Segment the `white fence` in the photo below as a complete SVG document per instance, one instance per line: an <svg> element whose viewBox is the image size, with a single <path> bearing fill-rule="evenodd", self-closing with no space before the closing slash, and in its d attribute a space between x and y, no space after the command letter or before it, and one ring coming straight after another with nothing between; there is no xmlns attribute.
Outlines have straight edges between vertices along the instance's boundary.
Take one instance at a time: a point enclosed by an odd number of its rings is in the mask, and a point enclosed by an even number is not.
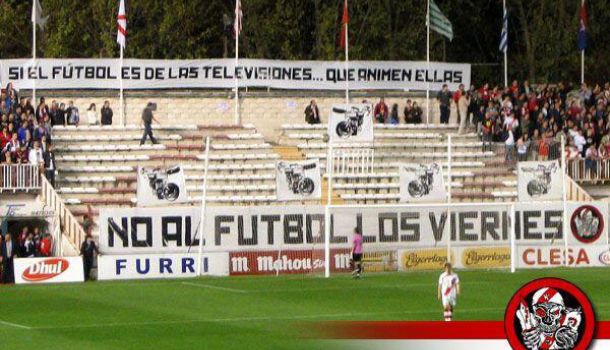
<svg viewBox="0 0 610 350"><path fill-rule="evenodd" d="M28 191L39 190L41 187L39 168L37 165L27 164L5 164L0 166L0 192L7 191Z"/></svg>
<svg viewBox="0 0 610 350"><path fill-rule="evenodd" d="M61 234L66 235L68 240L72 245L73 251L67 251L64 246L60 236L58 247L61 249L61 253L56 251L56 254L64 256L78 254L78 246L84 239L86 234L81 225L66 206L64 202L51 185L46 178L42 178L41 182L42 186L42 198L46 205L52 208L59 217Z"/></svg>
<svg viewBox="0 0 610 350"><path fill-rule="evenodd" d="M610 181L610 159L590 160L582 159L567 160L567 172L575 181L582 182L601 182Z"/></svg>
<svg viewBox="0 0 610 350"><path fill-rule="evenodd" d="M348 149L344 148L334 149L333 170L334 174L364 174L373 172L375 155L374 153L374 149L370 148L352 148Z"/></svg>

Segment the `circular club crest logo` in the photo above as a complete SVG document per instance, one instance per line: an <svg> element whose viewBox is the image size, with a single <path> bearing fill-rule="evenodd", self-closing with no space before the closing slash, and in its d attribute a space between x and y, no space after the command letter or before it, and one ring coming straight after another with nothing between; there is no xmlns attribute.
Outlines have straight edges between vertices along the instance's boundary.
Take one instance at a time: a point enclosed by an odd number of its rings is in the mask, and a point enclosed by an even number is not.
<svg viewBox="0 0 610 350"><path fill-rule="evenodd" d="M565 280L553 278L543 278L531 282L523 286L512 298L507 308L505 316L505 331L511 346L516 350L536 350L540 349L557 350L586 350L593 339L595 324L595 318L592 305L586 295L576 286Z"/></svg>
<svg viewBox="0 0 610 350"><path fill-rule="evenodd" d="M579 241L586 244L592 243L601 237L604 227L604 221L603 216L599 210L595 207L590 205L584 205L575 209L570 220L570 224L571 230L575 238Z"/></svg>

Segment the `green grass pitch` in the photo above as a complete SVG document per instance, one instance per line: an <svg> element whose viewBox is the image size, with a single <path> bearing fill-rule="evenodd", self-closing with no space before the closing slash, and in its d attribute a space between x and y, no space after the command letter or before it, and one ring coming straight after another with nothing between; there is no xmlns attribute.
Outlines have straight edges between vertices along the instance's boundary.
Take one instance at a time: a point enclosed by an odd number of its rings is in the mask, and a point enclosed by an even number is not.
<svg viewBox="0 0 610 350"><path fill-rule="evenodd" d="M362 280L353 280L347 275L336 275L329 279L307 276L208 278L176 280L92 282L81 284L0 287L0 349L19 349L147 349L310 349L318 346L315 341L300 339L308 330L303 324L324 320L440 320L442 315L436 296L437 279L440 272L366 274ZM458 271L463 289L455 314L455 320L502 320L505 308L512 295L522 284L539 277L559 277L574 282L588 294L595 306L598 320L610 320L610 273L604 269L521 270L514 274L504 271Z"/></svg>

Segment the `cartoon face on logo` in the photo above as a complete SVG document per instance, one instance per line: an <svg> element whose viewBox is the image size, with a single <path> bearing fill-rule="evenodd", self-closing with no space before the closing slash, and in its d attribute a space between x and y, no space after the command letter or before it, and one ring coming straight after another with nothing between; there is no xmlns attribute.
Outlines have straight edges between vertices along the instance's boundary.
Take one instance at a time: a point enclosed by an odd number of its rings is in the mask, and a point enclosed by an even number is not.
<svg viewBox="0 0 610 350"><path fill-rule="evenodd" d="M602 234L604 226L604 222L603 217L599 210L596 207L588 205L584 205L579 207L574 211L570 220L570 224L571 230L575 238L579 241L587 244L595 242Z"/></svg>
<svg viewBox="0 0 610 350"><path fill-rule="evenodd" d="M505 315L505 329L510 344L514 349L525 350L536 350L541 349L556 350L587 349L593 337L595 320L591 303L583 292L571 283L564 280L552 278L545 278L530 282L521 288L512 298Z"/></svg>

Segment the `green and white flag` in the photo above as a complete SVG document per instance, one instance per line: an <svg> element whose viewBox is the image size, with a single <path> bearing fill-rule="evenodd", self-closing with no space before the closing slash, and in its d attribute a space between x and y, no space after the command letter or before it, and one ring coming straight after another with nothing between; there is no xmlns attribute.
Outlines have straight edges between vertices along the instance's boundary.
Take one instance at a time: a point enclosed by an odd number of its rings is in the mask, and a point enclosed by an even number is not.
<svg viewBox="0 0 610 350"><path fill-rule="evenodd" d="M434 1L435 0L429 0L428 19L428 24L431 30L433 30L446 37L451 41L453 38L453 32L452 25L448 18L444 15Z"/></svg>

